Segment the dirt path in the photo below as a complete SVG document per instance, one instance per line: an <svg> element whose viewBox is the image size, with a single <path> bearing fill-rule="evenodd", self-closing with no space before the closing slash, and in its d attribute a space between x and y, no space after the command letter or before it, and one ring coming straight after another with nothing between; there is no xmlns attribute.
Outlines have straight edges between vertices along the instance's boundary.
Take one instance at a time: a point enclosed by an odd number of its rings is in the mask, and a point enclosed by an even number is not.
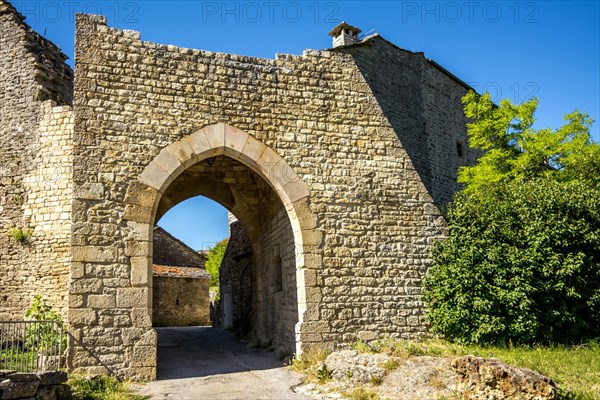
<svg viewBox="0 0 600 400"><path fill-rule="evenodd" d="M310 400L310 398L293 392L290 388L300 383L300 376L283 367L276 359L275 353L249 347L236 341L232 334L209 327L188 327L184 328L157 328L159 341L158 346L158 380L139 387L137 391L141 394L151 395L153 399L185 400L206 399L228 400L233 399L287 399Z"/></svg>

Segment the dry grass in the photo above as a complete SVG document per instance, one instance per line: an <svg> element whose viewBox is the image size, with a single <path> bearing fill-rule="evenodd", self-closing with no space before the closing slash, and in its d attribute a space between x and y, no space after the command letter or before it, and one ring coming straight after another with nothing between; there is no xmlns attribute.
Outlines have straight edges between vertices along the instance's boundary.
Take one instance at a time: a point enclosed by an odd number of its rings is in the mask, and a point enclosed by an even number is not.
<svg viewBox="0 0 600 400"><path fill-rule="evenodd" d="M352 400L379 400L380 398L378 394L375 391L360 387L355 389L348 393L344 394L347 399Z"/></svg>
<svg viewBox="0 0 600 400"><path fill-rule="evenodd" d="M331 351L324 347L318 346L313 346L306 351L300 356L293 359L290 366L290 370L304 374L305 378L305 382L322 382L331 378L330 372L325 368L323 363Z"/></svg>
<svg viewBox="0 0 600 400"><path fill-rule="evenodd" d="M116 378L103 376L100 376L92 378L79 376L71 376L68 383L72 391L72 396L70 400L144 400L149 399L149 396L141 396L133 394L126 382L119 382Z"/></svg>

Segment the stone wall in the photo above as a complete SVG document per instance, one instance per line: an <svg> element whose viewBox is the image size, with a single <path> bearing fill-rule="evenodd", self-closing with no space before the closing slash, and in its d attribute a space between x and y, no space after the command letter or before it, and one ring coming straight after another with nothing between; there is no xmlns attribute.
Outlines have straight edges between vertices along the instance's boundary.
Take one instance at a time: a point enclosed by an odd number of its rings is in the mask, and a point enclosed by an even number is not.
<svg viewBox="0 0 600 400"><path fill-rule="evenodd" d="M65 313L67 306L66 273L70 239L64 223L70 202L69 175L70 153L72 145L70 133L62 130L71 128L67 109L54 111L48 105L41 110L42 101L52 100L60 105L71 104L74 74L65 63L66 57L57 47L33 31L11 5L1 0L0 5L0 289L0 319L20 319L36 293L47 295L52 305ZM33 236L24 244L17 243L7 233L11 227L33 232ZM50 224L45 224L57 214L59 218ZM58 147L52 144L52 140L58 140ZM46 132L50 138L41 138ZM54 191L54 182L59 186Z"/></svg>
<svg viewBox="0 0 600 400"><path fill-rule="evenodd" d="M252 271L254 270L252 244L244 228L238 220L230 221L230 234L228 244L219 270L221 299L217 306L218 310L213 325L220 328L232 329L241 336L248 336L252 330L252 306L253 300ZM225 318L221 317L225 311L223 302L228 300L231 307L226 311L230 314ZM229 293L229 300L227 298Z"/></svg>
<svg viewBox="0 0 600 400"><path fill-rule="evenodd" d="M62 372L25 373L6 370L0 370L0 383L4 383L0 388L0 399L13 400L21 399L26 400L36 399L45 400L58 400L71 398L71 391L69 386L65 384L67 381L67 374Z"/></svg>
<svg viewBox="0 0 600 400"><path fill-rule="evenodd" d="M454 192L459 189L456 173L460 166L473 164L479 155L479 151L469 148L465 132L466 119L464 115L461 99L466 94L470 87L434 62L424 57L424 53L417 53L401 49L376 34L355 45L334 50L351 55L371 88L376 99L414 165L416 170L436 205L443 207L451 200ZM458 154L457 145L461 146L464 155Z"/></svg>
<svg viewBox="0 0 600 400"><path fill-rule="evenodd" d="M405 62L390 62L401 57L398 49L379 39L363 50L386 76L395 76L400 87L410 87L411 98L400 98L398 116L390 116L394 93L378 91L378 84L367 70L353 50L305 51L303 56L279 55L272 60L178 48L141 41L138 33L109 28L102 17L82 15L77 20L76 48L74 180L76 196L73 213L74 268L81 261L93 272L73 282L104 302L88 302L69 312L76 337L88 338L92 328L113 341L88 341L87 349L75 345L73 364L89 372L98 364L89 353L101 348L98 358L124 375L137 378L152 377L155 363L154 343L150 325L151 288L144 273L151 250L150 232L153 221L181 199L169 186L192 165L216 154L229 152L260 173L260 178L277 191L277 197L254 203L221 185L204 194L209 197L232 201L224 204L240 219L253 243L256 269L253 279L254 324L272 335L280 329L295 333L295 343L303 345L391 337L416 337L428 334L421 294L421 280L429 264L431 244L445 233L444 221L436 205L446 201L454 187L443 188L460 163L454 146L445 146L456 138L466 140L466 132L460 121L447 123L450 140L444 138L444 116L434 118L432 110L456 99L467 89L459 82L436 72L422 73L422 55L406 55ZM288 266L281 280L294 278L297 294L284 290L280 300L270 277L277 263ZM245 223L240 213L252 205L270 217L260 224ZM97 222L108 233L99 240L90 242L86 229ZM296 326L291 328L292 319L278 320L276 304L281 300L282 315L297 309ZM116 326L101 320L106 313L121 313L126 324ZM451 91L446 100L428 92L427 85ZM266 147L262 156L247 145ZM278 228L292 233L281 238L277 233ZM259 225L267 228L258 235L252 232ZM417 106L406 105L405 99L417 102ZM106 279L119 272L121 279ZM422 122L436 127L422 129ZM406 70L419 74L415 80ZM438 139L444 145L432 148ZM269 168L269 157L276 161ZM453 110L447 118L457 117Z"/></svg>
<svg viewBox="0 0 600 400"><path fill-rule="evenodd" d="M102 16L78 15L76 30L76 71L73 112L67 107L40 106L44 99L70 104L72 73L64 63L65 55L30 30L13 8L0 0L0 113L0 269L1 318L20 317L33 294L42 288L62 311L68 299L71 330L69 365L87 373L111 373L134 379L153 379L156 365L156 337L152 327L152 231L156 221L173 206L191 196L204 195L224 204L240 221L252 246L251 305L245 292L240 308L252 312L251 326L258 339L301 350L311 345L388 337L416 337L428 335L420 284L429 264L432 243L445 235L445 225L439 209L451 198L457 168L477 156L466 148L466 132L460 99L468 87L420 54L403 51L376 35L356 45L321 51L306 50L302 56L279 55L273 60L186 49L143 42L139 33L109 28ZM12 227L33 229L33 235L24 247L2 233ZM64 285L69 257L72 263L68 296ZM457 155L457 143L465 143L464 156Z"/></svg>
<svg viewBox="0 0 600 400"><path fill-rule="evenodd" d="M184 326L203 326L210 325L210 305L208 293L209 287L209 278L195 278L175 277L153 276L153 325L157 327Z"/></svg>

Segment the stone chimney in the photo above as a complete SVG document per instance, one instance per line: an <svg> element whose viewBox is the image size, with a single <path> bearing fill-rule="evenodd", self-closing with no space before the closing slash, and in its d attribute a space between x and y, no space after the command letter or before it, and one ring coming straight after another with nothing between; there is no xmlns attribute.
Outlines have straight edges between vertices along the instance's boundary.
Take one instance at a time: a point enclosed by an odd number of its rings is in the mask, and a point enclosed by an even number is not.
<svg viewBox="0 0 600 400"><path fill-rule="evenodd" d="M360 40L358 36L361 31L359 28L352 26L348 24L344 21L338 25L329 32L329 36L333 36L333 47L345 46L359 42Z"/></svg>

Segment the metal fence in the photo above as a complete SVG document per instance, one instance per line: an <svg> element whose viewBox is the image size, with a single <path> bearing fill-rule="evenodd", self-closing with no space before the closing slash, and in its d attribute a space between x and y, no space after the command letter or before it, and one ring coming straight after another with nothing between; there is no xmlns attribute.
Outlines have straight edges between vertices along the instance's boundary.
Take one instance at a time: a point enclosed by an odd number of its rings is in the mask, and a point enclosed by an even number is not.
<svg viewBox="0 0 600 400"><path fill-rule="evenodd" d="M23 372L36 372L59 371L63 366L63 353L66 347L66 338L61 321L0 321L0 369L13 370Z"/></svg>

